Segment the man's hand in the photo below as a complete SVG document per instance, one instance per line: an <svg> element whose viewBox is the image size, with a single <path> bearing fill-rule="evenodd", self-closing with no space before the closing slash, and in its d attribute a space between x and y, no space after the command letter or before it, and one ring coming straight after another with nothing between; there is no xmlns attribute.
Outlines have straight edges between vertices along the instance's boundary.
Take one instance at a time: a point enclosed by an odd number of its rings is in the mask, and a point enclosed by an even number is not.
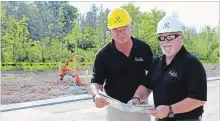
<svg viewBox="0 0 220 121"><path fill-rule="evenodd" d="M148 113L153 116L157 118L162 119L168 116L169 112L169 107L164 105L161 105L157 107L156 110L148 110Z"/></svg>
<svg viewBox="0 0 220 121"><path fill-rule="evenodd" d="M140 99L136 98L131 99L130 102L129 100L127 104L133 105L137 105L140 104Z"/></svg>
<svg viewBox="0 0 220 121"><path fill-rule="evenodd" d="M96 96L95 94L95 104L97 108L102 108L110 103L107 102L107 101L102 98L97 94Z"/></svg>

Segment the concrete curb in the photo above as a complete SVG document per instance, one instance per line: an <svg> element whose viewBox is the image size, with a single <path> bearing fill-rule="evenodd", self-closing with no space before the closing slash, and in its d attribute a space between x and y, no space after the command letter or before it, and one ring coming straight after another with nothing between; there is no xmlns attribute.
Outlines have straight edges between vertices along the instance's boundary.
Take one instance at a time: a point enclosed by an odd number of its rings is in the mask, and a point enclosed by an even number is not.
<svg viewBox="0 0 220 121"><path fill-rule="evenodd" d="M220 76L215 76L217 77L207 77L207 81L211 81L220 80Z"/></svg>
<svg viewBox="0 0 220 121"><path fill-rule="evenodd" d="M52 105L66 103L77 101L83 100L92 99L92 96L88 94L84 94L82 95L77 95L67 96L56 98L44 100L34 101L22 103L11 104L5 105L1 105L1 112L4 112L9 111L22 109L29 108L38 107Z"/></svg>
<svg viewBox="0 0 220 121"><path fill-rule="evenodd" d="M4 112L16 110L28 108L38 107L52 105L66 103L77 101L83 100L92 99L92 96L88 94L85 94L81 95L77 95L67 96L56 98L44 100L34 101L22 103L12 104L5 105L1 105L1 112ZM218 77L209 77L208 76L207 81L211 81L220 80L220 76L216 76Z"/></svg>

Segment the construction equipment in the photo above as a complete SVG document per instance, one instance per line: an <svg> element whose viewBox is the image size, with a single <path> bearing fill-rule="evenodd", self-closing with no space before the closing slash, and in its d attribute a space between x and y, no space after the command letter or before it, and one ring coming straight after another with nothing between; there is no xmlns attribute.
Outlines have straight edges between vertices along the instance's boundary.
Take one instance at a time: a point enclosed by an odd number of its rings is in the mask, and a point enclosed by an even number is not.
<svg viewBox="0 0 220 121"><path fill-rule="evenodd" d="M79 77L79 76L76 70L76 60L79 59L85 59L86 57L78 55L74 56L73 56L69 58L66 62L62 68L62 64L60 62L59 65L59 72L60 80L63 80L65 76L68 76L70 81L73 81L75 87L76 86L86 86L86 84L83 84ZM72 67L68 67L68 66L70 62L73 62L73 67L71 68Z"/></svg>

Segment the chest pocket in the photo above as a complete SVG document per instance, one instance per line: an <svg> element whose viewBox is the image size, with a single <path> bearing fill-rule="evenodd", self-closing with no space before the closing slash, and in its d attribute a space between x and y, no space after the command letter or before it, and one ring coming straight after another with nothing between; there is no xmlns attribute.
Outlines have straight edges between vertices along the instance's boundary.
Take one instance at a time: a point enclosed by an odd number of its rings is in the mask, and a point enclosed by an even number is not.
<svg viewBox="0 0 220 121"><path fill-rule="evenodd" d="M180 71L179 71L172 69L168 69L164 74L164 79L165 83L166 83L171 86L179 86L177 84L181 83L180 82L180 78L181 74Z"/></svg>
<svg viewBox="0 0 220 121"><path fill-rule="evenodd" d="M133 62L135 67L138 69L141 69L139 68L144 69L145 68L145 64L144 61L135 61Z"/></svg>
<svg viewBox="0 0 220 121"><path fill-rule="evenodd" d="M168 70L164 72L164 81L166 85L167 89L169 92L169 93L180 93L177 91L179 91L183 90L184 80L180 79L182 78L182 66L184 65L180 65L176 67L180 67L178 68L172 68L166 69ZM177 90L174 92L173 91L173 90Z"/></svg>
<svg viewBox="0 0 220 121"><path fill-rule="evenodd" d="M124 72L125 73L128 67L128 61L126 59L119 57L111 58L111 56L107 57L106 56L106 60L108 60L108 62L109 63L105 62L107 68L106 71L108 74L112 74L108 76L110 77L108 78L120 77L121 74L122 76ZM109 62L110 60L110 64Z"/></svg>
<svg viewBox="0 0 220 121"><path fill-rule="evenodd" d="M135 57L133 61L133 67L134 65L133 69L135 69L134 72L134 74L135 72L137 76L144 76L145 74L146 64L145 66L146 62L146 59L145 61L143 57Z"/></svg>

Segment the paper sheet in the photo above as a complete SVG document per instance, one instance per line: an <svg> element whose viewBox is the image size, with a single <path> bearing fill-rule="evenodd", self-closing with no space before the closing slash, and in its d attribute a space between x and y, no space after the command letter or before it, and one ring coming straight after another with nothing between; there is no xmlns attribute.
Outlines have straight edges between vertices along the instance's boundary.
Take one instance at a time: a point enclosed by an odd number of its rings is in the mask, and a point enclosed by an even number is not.
<svg viewBox="0 0 220 121"><path fill-rule="evenodd" d="M115 99L109 96L105 93L103 92L99 92L100 97L104 99L108 102L109 102L109 106L113 107L119 110L126 112L136 112L143 113L147 113L147 111L151 109L151 110L155 108L154 107L153 105L146 104L138 105L134 105L126 104Z"/></svg>

